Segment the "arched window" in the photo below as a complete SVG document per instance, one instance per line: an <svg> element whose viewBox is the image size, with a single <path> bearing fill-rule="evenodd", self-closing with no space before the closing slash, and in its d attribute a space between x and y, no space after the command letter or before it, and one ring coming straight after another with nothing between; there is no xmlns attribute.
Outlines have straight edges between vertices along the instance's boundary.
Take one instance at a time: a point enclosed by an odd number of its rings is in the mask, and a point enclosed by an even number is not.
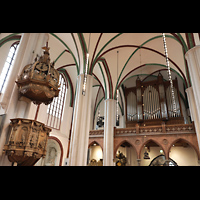
<svg viewBox="0 0 200 200"><path fill-rule="evenodd" d="M18 41L14 43L13 43L10 48L7 58L1 73L0 78L0 93L3 93L5 89L5 87L7 83L10 73L11 73L13 64L16 56L16 52L18 47L19 41Z"/></svg>
<svg viewBox="0 0 200 200"><path fill-rule="evenodd" d="M51 104L48 105L47 114L47 126L48 126L55 129L60 130L60 128L62 117L64 105L64 102L66 90L66 83L65 79L62 74L60 74L59 79L60 88L59 96L54 98Z"/></svg>

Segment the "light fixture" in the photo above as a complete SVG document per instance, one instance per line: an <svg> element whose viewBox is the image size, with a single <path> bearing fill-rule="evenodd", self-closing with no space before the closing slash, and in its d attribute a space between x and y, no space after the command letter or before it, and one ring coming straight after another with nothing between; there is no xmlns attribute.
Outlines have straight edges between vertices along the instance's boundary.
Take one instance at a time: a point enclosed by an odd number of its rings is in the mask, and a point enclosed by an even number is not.
<svg viewBox="0 0 200 200"><path fill-rule="evenodd" d="M88 49L88 53L86 55L86 64L84 76L83 85L82 91L82 95L85 96L86 92L86 88L87 78L88 65L89 59L89 54L90 40L91 32L89 36Z"/></svg>
<svg viewBox="0 0 200 200"><path fill-rule="evenodd" d="M168 76L170 84L172 99L173 109L173 113L174 117L176 113L176 106L175 97L173 83L171 74L171 70L169 64L169 62L167 48L165 36L165 33L162 33L163 39L164 49L166 60L166 64L168 71Z"/></svg>

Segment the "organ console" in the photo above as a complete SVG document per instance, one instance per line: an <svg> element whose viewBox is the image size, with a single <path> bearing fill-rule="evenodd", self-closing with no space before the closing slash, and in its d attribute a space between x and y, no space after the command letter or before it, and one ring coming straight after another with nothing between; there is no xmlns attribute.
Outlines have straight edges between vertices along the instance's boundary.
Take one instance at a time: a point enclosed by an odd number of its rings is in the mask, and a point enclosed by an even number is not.
<svg viewBox="0 0 200 200"><path fill-rule="evenodd" d="M138 122L141 126L150 125L160 125L164 120L166 124L180 124L184 123L184 119L181 108L180 100L180 96L178 86L177 77L173 81L175 97L176 105L176 112L173 111L173 104L172 100L170 82L168 81L164 81L161 73L159 73L157 79L157 80L142 82L138 76L136 82L136 87L127 88L125 87L126 114L126 127L134 127Z"/></svg>

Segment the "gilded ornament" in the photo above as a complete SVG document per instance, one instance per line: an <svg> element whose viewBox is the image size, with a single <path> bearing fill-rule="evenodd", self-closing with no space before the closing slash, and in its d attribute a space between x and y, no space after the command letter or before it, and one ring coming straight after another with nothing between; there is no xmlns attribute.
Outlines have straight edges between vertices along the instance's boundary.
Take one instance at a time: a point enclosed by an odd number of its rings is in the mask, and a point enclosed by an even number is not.
<svg viewBox="0 0 200 200"><path fill-rule="evenodd" d="M51 130L51 129L46 127L43 123L33 120L27 119L18 118L14 119L11 119L11 123L10 124L12 128L11 131L10 137L8 142L4 147L3 152L7 155L10 162L16 162L20 165L32 165L36 162L37 162L40 157L44 157L46 154L46 147L49 134Z"/></svg>

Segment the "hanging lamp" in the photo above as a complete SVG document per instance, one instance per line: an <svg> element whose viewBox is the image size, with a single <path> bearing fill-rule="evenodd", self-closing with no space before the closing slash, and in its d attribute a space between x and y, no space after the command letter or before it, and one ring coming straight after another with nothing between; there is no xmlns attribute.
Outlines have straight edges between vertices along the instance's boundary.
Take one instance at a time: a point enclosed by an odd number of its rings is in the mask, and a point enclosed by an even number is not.
<svg viewBox="0 0 200 200"><path fill-rule="evenodd" d="M166 60L166 64L168 71L168 77L170 84L171 94L172 98L173 110L173 116L177 115L176 114L176 110L177 112L176 107L176 103L175 98L174 89L171 73L171 69L170 69L168 56L167 47L165 35L165 33L162 33L163 39L164 49Z"/></svg>

